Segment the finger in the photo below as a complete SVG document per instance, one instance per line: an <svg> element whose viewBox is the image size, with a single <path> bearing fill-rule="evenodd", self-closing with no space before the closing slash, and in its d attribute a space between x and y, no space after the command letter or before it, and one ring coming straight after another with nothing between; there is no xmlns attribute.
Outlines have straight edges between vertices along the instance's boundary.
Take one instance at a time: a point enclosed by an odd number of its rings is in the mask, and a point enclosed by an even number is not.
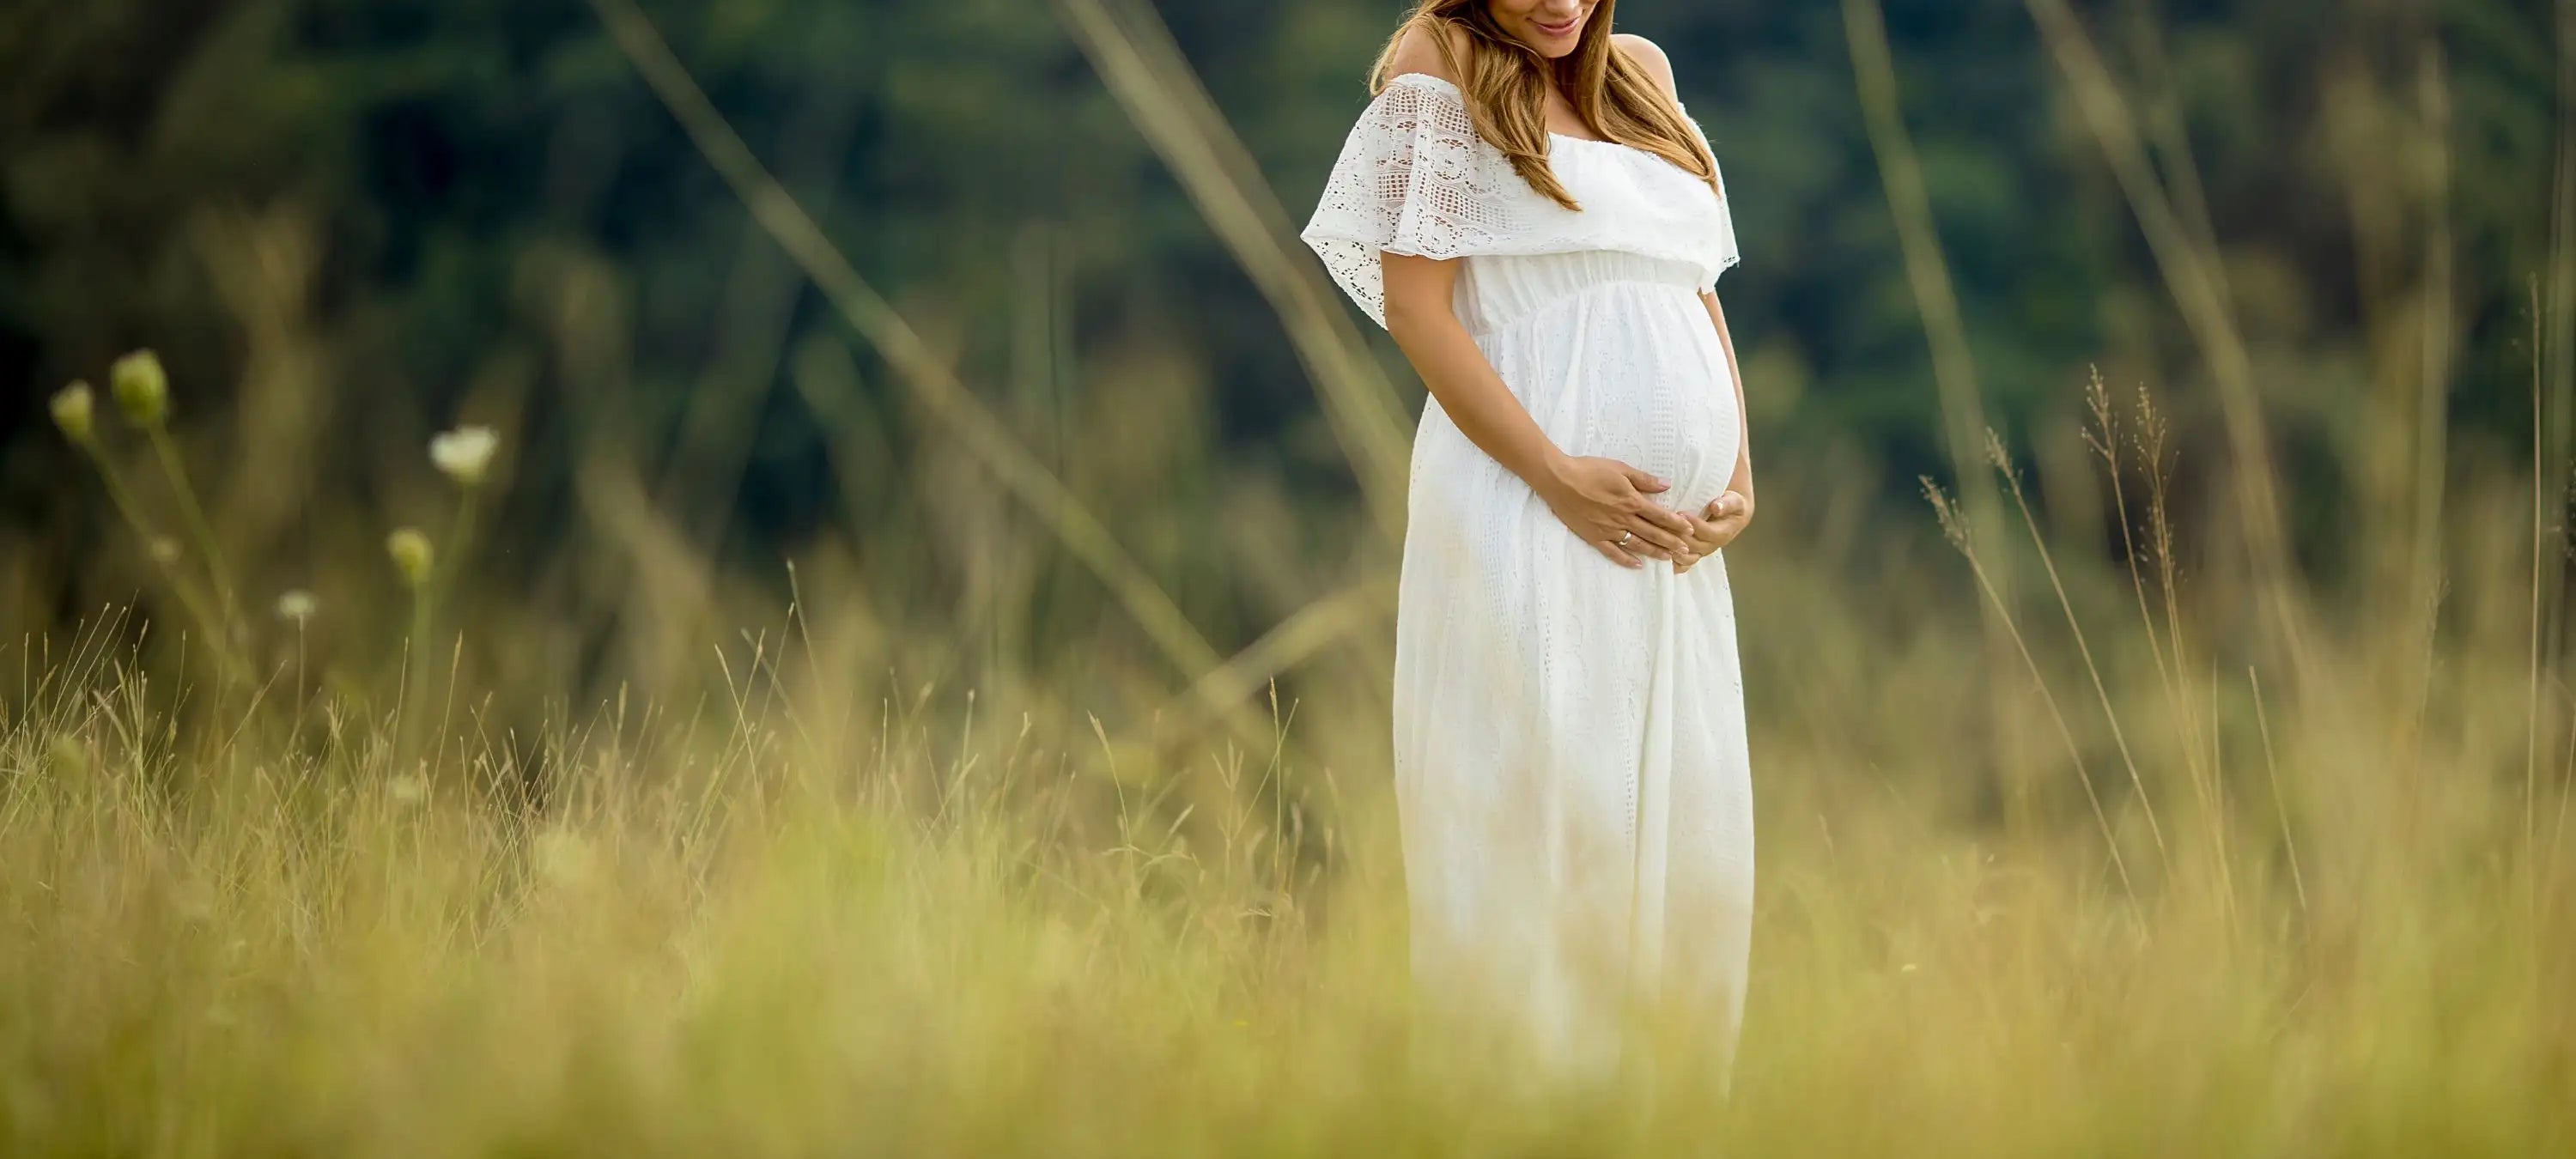
<svg viewBox="0 0 2576 1159"><path fill-rule="evenodd" d="M1649 473L1636 468L1622 466L1630 483L1640 491L1647 493L1658 493L1668 489L1670 485Z"/></svg>
<svg viewBox="0 0 2576 1159"><path fill-rule="evenodd" d="M1696 527L1690 541L1683 550L1675 555L1674 560L1676 573L1687 572L1690 568L1703 560L1716 549L1716 545L1707 541Z"/></svg>
<svg viewBox="0 0 2576 1159"><path fill-rule="evenodd" d="M1619 536L1613 538L1613 547L1642 567L1648 560L1666 560L1670 558L1669 548L1654 542L1631 525L1619 527Z"/></svg>
<svg viewBox="0 0 2576 1159"><path fill-rule="evenodd" d="M1676 537L1662 536L1653 526L1642 523L1632 514L1613 514L1599 533L1624 552L1652 558L1667 558L1670 551L1682 545Z"/></svg>
<svg viewBox="0 0 2576 1159"><path fill-rule="evenodd" d="M1687 531L1678 532L1641 516L1633 521L1628 529L1637 537L1631 541L1631 546L1641 543L1650 545L1666 553L1689 551L1690 541Z"/></svg>
<svg viewBox="0 0 2576 1159"><path fill-rule="evenodd" d="M1625 550L1618 547L1614 542L1606 541L1588 541L1607 558L1622 567L1633 569L1642 567L1643 563Z"/></svg>
<svg viewBox="0 0 2576 1159"><path fill-rule="evenodd" d="M1735 515L1741 511L1743 503L1742 497L1734 492L1728 492L1709 502L1704 514L1708 519L1715 520Z"/></svg>
<svg viewBox="0 0 2576 1159"><path fill-rule="evenodd" d="M1656 526L1677 536L1688 536L1691 532L1695 521L1686 514L1651 503L1642 503L1631 513L1649 521Z"/></svg>
<svg viewBox="0 0 2576 1159"><path fill-rule="evenodd" d="M1643 517L1640 512L1615 517L1611 529L1614 539L1625 540L1619 545L1628 550L1667 553L1683 545L1679 537L1674 536Z"/></svg>

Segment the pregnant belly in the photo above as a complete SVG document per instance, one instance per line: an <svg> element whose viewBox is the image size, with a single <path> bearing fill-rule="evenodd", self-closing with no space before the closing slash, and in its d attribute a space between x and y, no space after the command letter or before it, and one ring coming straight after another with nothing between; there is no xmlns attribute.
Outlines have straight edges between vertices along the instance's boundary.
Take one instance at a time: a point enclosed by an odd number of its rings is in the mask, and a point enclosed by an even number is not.
<svg viewBox="0 0 2576 1159"><path fill-rule="evenodd" d="M1663 479L1671 488L1653 497L1662 506L1696 513L1723 491L1734 475L1740 436L1735 390L1711 321L1694 292L1678 286L1611 286L1568 303L1569 309L1533 318L1484 344L1497 370L1556 444L1571 454L1616 459Z"/></svg>

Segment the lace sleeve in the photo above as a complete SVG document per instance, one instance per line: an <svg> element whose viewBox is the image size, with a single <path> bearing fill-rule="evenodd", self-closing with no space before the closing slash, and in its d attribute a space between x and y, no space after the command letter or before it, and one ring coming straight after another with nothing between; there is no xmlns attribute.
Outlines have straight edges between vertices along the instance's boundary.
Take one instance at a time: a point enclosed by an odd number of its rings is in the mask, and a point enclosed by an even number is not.
<svg viewBox="0 0 2576 1159"><path fill-rule="evenodd" d="M1707 149L1717 178L1717 234L1722 247L1715 265L1700 287L1701 294L1713 293L1720 276L1740 263L1740 253L1731 215L1731 195L1726 186L1721 163L1716 160L1714 151L1702 127L1688 112L1686 107L1677 98L1675 107L1703 149Z"/></svg>
<svg viewBox="0 0 2576 1159"><path fill-rule="evenodd" d="M1493 251L1520 232L1514 185L1527 187L1493 148L1481 140L1453 87L1419 73L1394 77L1369 106L1347 138L1316 211L1300 237L1319 254L1335 282L1381 326L1385 326L1381 252L1445 259Z"/></svg>

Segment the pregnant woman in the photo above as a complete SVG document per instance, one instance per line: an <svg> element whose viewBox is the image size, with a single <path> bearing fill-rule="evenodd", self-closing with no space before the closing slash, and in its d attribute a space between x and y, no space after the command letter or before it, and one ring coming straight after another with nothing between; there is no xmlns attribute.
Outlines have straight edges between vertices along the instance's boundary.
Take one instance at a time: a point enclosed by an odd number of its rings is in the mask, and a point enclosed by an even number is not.
<svg viewBox="0 0 2576 1159"><path fill-rule="evenodd" d="M1738 255L1722 178L1705 136L1677 99L1670 63L1651 42L1611 31L1614 0L1424 0L1398 31L1372 75L1374 98L1347 141L1304 236L1348 294L1389 331L1429 388L1412 455L1393 685L1394 758L1417 997L1504 1033L1554 1071L1600 1077L1641 1056L1645 1027L1727 1073L1742 1012L1752 896L1751 789L1736 634L1723 553L1755 510L1741 389L1715 283Z"/></svg>

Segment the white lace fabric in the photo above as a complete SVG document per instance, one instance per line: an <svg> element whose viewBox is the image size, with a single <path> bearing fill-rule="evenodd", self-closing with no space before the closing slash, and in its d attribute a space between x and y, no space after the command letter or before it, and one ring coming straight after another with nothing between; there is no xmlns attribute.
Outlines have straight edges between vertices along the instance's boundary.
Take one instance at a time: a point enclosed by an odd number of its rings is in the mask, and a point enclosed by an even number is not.
<svg viewBox="0 0 2576 1159"><path fill-rule="evenodd" d="M1340 286L1380 325L1384 325L1381 251L1436 259L1609 250L1680 261L1697 267L1701 291L1713 290L1720 273L1739 262L1730 206L1704 182L1653 154L1615 143L1551 134L1551 165L1584 209L1569 211L1527 185L1502 152L1477 135L1456 85L1418 72L1392 77L1349 134L1315 213L1301 235ZM1705 147L1707 137L1684 109L1684 119Z"/></svg>
<svg viewBox="0 0 2576 1159"><path fill-rule="evenodd" d="M1591 1078L1613 1073L1630 998L1655 1000L1720 1060L1731 1058L1740 1019L1752 908L1753 848L1750 771L1732 600L1723 552L1680 575L1665 561L1623 569L1574 536L1527 484L1472 444L1434 400L1424 407L1413 448L1392 677L1394 768L1418 997L1527 1047L1552 1070ZM1453 306L1479 351L1549 438L1570 455L1614 457L1672 484L1656 501L1696 513L1731 482L1743 434L1730 366L1699 296L1739 259L1727 202L1709 183L1642 149L1552 136L1551 163L1582 209L1569 211L1535 192L1473 128L1454 85L1414 74L1392 79L1352 130L1305 236L1347 294L1383 326L1382 252L1462 260Z"/></svg>

